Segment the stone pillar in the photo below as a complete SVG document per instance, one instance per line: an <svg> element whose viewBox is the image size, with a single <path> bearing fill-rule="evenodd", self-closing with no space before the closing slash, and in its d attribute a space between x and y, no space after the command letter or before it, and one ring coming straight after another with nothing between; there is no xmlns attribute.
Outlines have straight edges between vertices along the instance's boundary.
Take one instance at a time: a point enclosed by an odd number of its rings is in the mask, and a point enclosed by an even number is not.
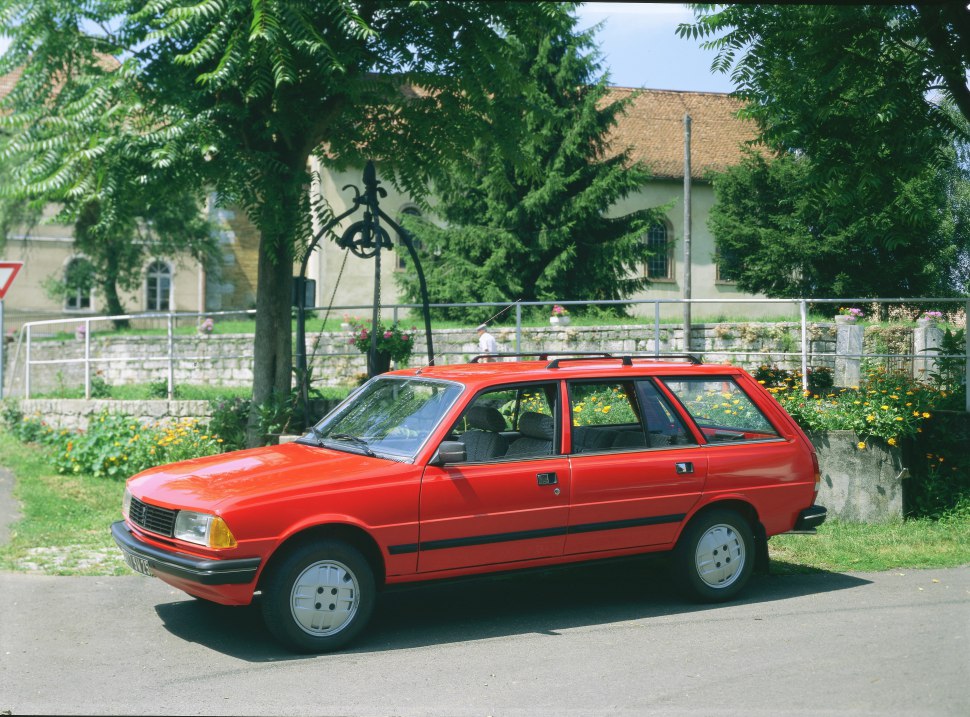
<svg viewBox="0 0 970 717"><path fill-rule="evenodd" d="M863 327L855 323L837 321L836 354L834 382L836 386L847 387L859 386L861 378L861 356L863 352Z"/></svg>
<svg viewBox="0 0 970 717"><path fill-rule="evenodd" d="M914 353L917 358L913 359L914 379L928 381L931 373L937 370L936 358L939 354L939 350L944 334L944 330L932 323L919 322L914 331Z"/></svg>

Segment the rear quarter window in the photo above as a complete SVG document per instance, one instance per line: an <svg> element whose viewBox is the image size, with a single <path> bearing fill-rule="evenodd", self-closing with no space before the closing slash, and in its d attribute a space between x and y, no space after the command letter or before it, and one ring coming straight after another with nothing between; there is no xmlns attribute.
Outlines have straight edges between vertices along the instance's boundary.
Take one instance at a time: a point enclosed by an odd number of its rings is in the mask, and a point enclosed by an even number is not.
<svg viewBox="0 0 970 717"><path fill-rule="evenodd" d="M700 378L679 377L662 379L665 386L674 394L702 431L707 441L712 443L747 440L762 440L779 439L779 433L760 409L731 377L706 377Z"/></svg>

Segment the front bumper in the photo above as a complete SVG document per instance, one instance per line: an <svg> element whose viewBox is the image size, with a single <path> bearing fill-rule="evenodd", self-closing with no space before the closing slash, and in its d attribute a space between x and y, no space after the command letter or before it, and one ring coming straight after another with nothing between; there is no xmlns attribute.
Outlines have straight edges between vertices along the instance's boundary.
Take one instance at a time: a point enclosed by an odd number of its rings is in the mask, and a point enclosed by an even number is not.
<svg viewBox="0 0 970 717"><path fill-rule="evenodd" d="M800 512L793 528L789 533L803 533L814 534L816 528L826 521L827 511L825 507L817 505L813 505L801 511Z"/></svg>
<svg viewBox="0 0 970 717"><path fill-rule="evenodd" d="M126 557L126 562L134 569L145 574L159 574L169 576L178 580L203 585L237 585L250 583L254 580L260 565L260 558L243 558L222 560L202 559L186 554L162 549L145 543L137 538L123 521L112 523L111 530L113 538Z"/></svg>

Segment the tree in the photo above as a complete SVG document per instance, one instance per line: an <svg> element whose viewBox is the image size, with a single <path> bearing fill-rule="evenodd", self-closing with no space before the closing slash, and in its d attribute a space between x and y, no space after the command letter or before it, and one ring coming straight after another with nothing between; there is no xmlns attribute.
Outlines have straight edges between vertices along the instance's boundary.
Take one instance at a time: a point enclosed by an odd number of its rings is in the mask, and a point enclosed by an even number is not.
<svg viewBox="0 0 970 717"><path fill-rule="evenodd" d="M293 261L311 232L308 161L313 154L333 167L374 158L383 172L410 193L421 197L442 157L458 152L467 138L487 133L487 108L515 81L510 39L533 32L570 9L570 4L467 2L320 2L316 0L155 0L136 7L125 0L0 0L0 29L13 39L0 64L0 72L23 66L22 77L8 99L6 152L21 157L38 191L55 187L68 192L92 184L100 158L115 152L144 160L143 180L149 187L160 181L180 181L191 187L215 186L224 202L240 204L260 231L253 397L248 442L260 443L259 408L289 394L291 383L291 294ZM104 55L120 58L119 69L105 68Z"/></svg>
<svg viewBox="0 0 970 717"><path fill-rule="evenodd" d="M729 267L741 290L777 297L947 296L967 290L970 237L967 233L966 181L955 162L948 173L929 165L886 197L883 206L871 205L844 224L832 223L827 208L809 179L811 168L808 157L785 154L772 159L751 151L740 164L714 177L716 201L708 221L722 258L733 259Z"/></svg>
<svg viewBox="0 0 970 717"><path fill-rule="evenodd" d="M553 300L621 300L646 285L647 279L636 271L649 255L643 237L650 225L660 220L660 210L640 210L615 219L605 216L608 209L643 186L650 176L645 166L631 161L625 149L608 146L608 135L628 102L607 100L607 77L597 77L600 68L591 31L575 33L576 20L571 16L545 34L522 42L520 84L491 119L507 135L514 126L523 128L517 164L503 157L492 136L481 137L469 152L454 157L436 187L435 213L448 223L443 229L428 221L408 217L407 225L418 244L432 302L460 303ZM478 322L495 314L494 306L438 312L455 319ZM409 301L420 301L417 281L413 271L397 277Z"/></svg>
<svg viewBox="0 0 970 717"><path fill-rule="evenodd" d="M743 114L756 120L763 143L781 159L777 168L752 160L720 181L714 229L719 251L740 260L739 285L748 290L790 296L794 292L913 296L937 290L949 294L960 287L934 280L959 263L960 236L946 231L944 217L954 209L946 188L951 181L953 141L966 130L946 108L947 97L966 114L970 106L965 77L970 65L970 14L963 5L731 5L718 9L712 5L695 5L696 23L679 27L681 35L710 38L703 45L718 51L713 68L731 72L738 96L747 102ZM937 273L919 270L920 260Z"/></svg>

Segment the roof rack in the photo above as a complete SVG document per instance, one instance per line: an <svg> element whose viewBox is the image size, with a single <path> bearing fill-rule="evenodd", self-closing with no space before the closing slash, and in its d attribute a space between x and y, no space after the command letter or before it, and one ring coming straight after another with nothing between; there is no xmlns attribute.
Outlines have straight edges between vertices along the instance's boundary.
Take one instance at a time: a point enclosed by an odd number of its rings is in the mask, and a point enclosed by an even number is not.
<svg viewBox="0 0 970 717"><path fill-rule="evenodd" d="M542 361L547 360L551 357L601 358L613 358L612 354L604 352L550 352L545 351L541 352L504 353L486 354L480 354L469 359L469 363L478 363L480 359L503 358L530 358Z"/></svg>
<svg viewBox="0 0 970 717"><path fill-rule="evenodd" d="M560 367L560 363L564 361L581 360L594 356L605 358L619 359L624 366L633 366L632 359L636 358L657 361L678 360L683 360L695 365L699 365L703 363L698 357L692 354L647 354L641 355L633 354L618 356L614 356L610 354L603 355L592 354L582 355L574 354L567 357L554 359L547 366L548 369L555 369Z"/></svg>

